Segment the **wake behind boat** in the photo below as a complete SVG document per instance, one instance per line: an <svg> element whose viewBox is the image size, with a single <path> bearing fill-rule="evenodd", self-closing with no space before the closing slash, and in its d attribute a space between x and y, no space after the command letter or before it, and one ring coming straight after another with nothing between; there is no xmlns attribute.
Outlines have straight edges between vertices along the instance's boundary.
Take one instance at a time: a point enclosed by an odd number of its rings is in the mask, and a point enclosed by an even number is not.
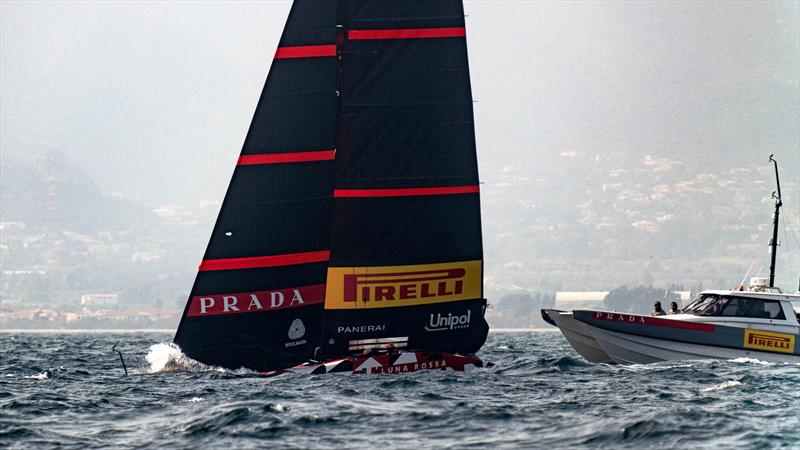
<svg viewBox="0 0 800 450"><path fill-rule="evenodd" d="M785 294L774 286L779 215L782 204L777 163L770 155L770 161L774 163L777 185L773 223L773 237L770 243L771 253L770 278L753 278L748 289L704 291L678 314L655 317L610 311L582 310L566 311L542 309L543 319L559 328L575 350L590 362L628 364L678 360L715 358L722 359L751 358L769 362L800 363L800 294Z"/></svg>
<svg viewBox="0 0 800 450"><path fill-rule="evenodd" d="M483 346L488 332L485 314L479 184L463 6L461 1L398 2L295 0L290 13L215 226L174 340L186 355L205 364L235 369L243 367L267 373L393 373L432 369L466 370L483 364L473 354Z"/></svg>

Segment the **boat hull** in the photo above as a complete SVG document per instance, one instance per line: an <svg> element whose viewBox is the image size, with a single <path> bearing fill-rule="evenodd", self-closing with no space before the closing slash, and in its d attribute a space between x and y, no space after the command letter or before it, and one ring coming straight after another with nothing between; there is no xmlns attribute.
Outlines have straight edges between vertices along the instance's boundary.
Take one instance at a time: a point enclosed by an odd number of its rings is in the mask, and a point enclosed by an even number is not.
<svg viewBox="0 0 800 450"><path fill-rule="evenodd" d="M615 363L622 364L647 364L665 361L711 359L730 359L747 358L776 363L789 362L800 363L800 357L796 356L701 345L657 339L594 328L592 328L592 332L598 344Z"/></svg>
<svg viewBox="0 0 800 450"><path fill-rule="evenodd" d="M467 372L484 367L492 367L492 363L485 363L476 357L457 354L405 351L388 352L384 351L372 354L354 356L322 362L308 362L291 368L267 372L262 372L262 375L271 376L290 373L301 374L321 374L334 373L357 374L397 374L415 372L427 370L446 370L460 372Z"/></svg>
<svg viewBox="0 0 800 450"><path fill-rule="evenodd" d="M614 362L622 364L644 364L674 360L750 358L768 362L800 363L797 345L798 334L766 332L762 330L650 317L646 316L598 311L580 311L573 311L575 320L584 323L599 347Z"/></svg>
<svg viewBox="0 0 800 450"><path fill-rule="evenodd" d="M572 312L553 309L542 309L541 312L544 320L553 325L558 327L571 346L586 360L593 363L614 363L613 359L599 346L587 325L574 319Z"/></svg>

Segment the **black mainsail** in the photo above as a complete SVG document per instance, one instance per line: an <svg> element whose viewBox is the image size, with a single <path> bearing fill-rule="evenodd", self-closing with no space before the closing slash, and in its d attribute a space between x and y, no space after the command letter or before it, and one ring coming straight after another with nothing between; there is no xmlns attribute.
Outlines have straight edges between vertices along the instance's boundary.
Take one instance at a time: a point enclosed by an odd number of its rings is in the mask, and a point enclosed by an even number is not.
<svg viewBox="0 0 800 450"><path fill-rule="evenodd" d="M340 354L369 345L394 344L420 350L473 353L484 343L488 327L483 319L482 252L478 175L463 7L460 1L405 1L401 2L349 1L339 11L341 58L339 65L341 91L330 261L327 282L324 349L331 354Z"/></svg>
<svg viewBox="0 0 800 450"><path fill-rule="evenodd" d="M244 367L264 371L282 369L315 357L342 357L367 348L390 345L419 351L474 353L484 344L487 333L482 278L483 263L477 161L462 1L295 0L211 238L174 340L188 356L201 362L232 368Z"/></svg>

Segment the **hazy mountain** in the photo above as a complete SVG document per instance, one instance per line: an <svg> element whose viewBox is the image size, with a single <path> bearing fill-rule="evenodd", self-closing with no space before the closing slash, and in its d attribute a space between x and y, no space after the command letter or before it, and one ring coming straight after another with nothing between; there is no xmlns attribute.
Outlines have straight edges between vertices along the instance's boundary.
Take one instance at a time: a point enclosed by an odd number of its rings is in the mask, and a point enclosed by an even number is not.
<svg viewBox="0 0 800 450"><path fill-rule="evenodd" d="M149 210L130 201L101 192L89 174L71 162L63 154L52 152L45 157L28 159L4 157L0 169L0 216L4 222L22 222L29 230L44 229L85 233L95 233L102 230L151 227L155 225L157 217Z"/></svg>

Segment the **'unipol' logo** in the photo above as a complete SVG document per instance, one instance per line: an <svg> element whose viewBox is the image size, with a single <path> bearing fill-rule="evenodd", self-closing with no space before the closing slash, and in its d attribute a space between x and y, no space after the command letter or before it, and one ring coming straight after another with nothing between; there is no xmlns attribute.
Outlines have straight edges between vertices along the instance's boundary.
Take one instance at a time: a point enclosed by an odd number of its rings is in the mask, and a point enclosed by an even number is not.
<svg viewBox="0 0 800 450"><path fill-rule="evenodd" d="M466 314L462 315L455 315L448 313L446 317L439 313L430 315L429 324L425 326L426 331L441 331L467 328L470 326L471 314L471 310L467 310Z"/></svg>
<svg viewBox="0 0 800 450"><path fill-rule="evenodd" d="M420 265L377 267L329 268L326 296L326 309L384 308L389 307L418 305L481 298L481 261L467 261L463 262Z"/></svg>

